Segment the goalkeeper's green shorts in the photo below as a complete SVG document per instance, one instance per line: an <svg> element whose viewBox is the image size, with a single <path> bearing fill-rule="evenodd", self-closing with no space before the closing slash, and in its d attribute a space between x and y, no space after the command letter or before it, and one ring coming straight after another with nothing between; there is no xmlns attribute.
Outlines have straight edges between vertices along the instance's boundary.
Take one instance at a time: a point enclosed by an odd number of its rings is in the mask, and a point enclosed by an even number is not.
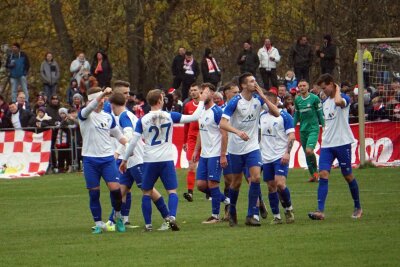
<svg viewBox="0 0 400 267"><path fill-rule="evenodd" d="M318 141L319 131L319 130L317 131L301 131L300 134L300 140L304 151L306 148L310 148L314 150Z"/></svg>

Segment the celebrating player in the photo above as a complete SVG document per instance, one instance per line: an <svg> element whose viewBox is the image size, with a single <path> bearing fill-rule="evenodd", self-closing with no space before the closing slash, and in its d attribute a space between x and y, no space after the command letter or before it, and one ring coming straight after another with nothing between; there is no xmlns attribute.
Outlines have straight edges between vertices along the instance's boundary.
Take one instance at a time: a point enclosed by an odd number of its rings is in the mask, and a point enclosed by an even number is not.
<svg viewBox="0 0 400 267"><path fill-rule="evenodd" d="M293 210L291 202L290 192L286 185L286 180L288 173L290 154L295 138L293 120L290 114L285 111L281 110L279 117L275 117L268 112L263 112L260 117L261 138L260 145L263 163L263 178L268 186L270 206L274 217L271 223L274 224L281 224L282 222L279 210L279 193L282 200L282 204L285 209L286 223L294 223L294 217ZM278 105L278 100L275 94L267 92L267 96L273 104Z"/></svg>
<svg viewBox="0 0 400 267"><path fill-rule="evenodd" d="M80 111L78 115L83 142L82 150L84 175L90 198L90 207L96 226L92 233L99 234L105 229L105 224L102 220L101 215L100 192L100 178L103 177L110 191L111 202L115 212L117 231L124 232L125 228L121 216L121 211L122 197L118 178L118 172L115 164L114 153L111 143L110 133L118 139L121 144L125 144L127 140L116 125L115 121L112 115L103 111L103 107L104 97L112 92L112 88L106 88L103 93L99 87L89 88L88 95L88 105Z"/></svg>
<svg viewBox="0 0 400 267"><path fill-rule="evenodd" d="M169 195L168 207L170 214L168 221L172 230L175 231L179 230L176 220L178 202L178 198L176 191L178 185L177 181L176 172L173 159L172 144L173 123L187 123L199 119L201 113L204 107L204 101L208 96L209 90L205 89L202 94L196 111L191 115L184 115L174 112L169 113L162 110L164 102L161 89L150 90L147 96L147 101L151 107L151 111L140 119L137 123L134 134L128 146L123 160L120 166L120 171L125 172L127 167L127 162L142 135L144 139L143 171L142 192L143 190L142 204L142 210L145 222L145 231L152 231L151 216L152 211L151 200L152 190L156 181L160 178Z"/></svg>
<svg viewBox="0 0 400 267"><path fill-rule="evenodd" d="M126 203L127 192L130 192L133 183L136 182L137 187L141 189L142 182L143 154L144 144L142 140L139 140L134 152L133 156L129 157L127 164L127 171L120 176L120 183L122 195L123 208ZM125 136L130 140L133 136L133 132L138 120L136 116L125 108L125 98L123 94L119 93L114 93L109 99L117 124L121 129ZM153 202L161 214L162 218L167 219L169 216L169 212L163 198L157 190L153 187L151 198ZM127 218L129 210L122 208L121 212L125 222ZM125 146L121 146L118 150L118 154L125 154ZM168 229L168 225L166 224L163 229L164 230Z"/></svg>
<svg viewBox="0 0 400 267"><path fill-rule="evenodd" d="M246 225L253 226L261 226L258 215L259 211L257 203L260 193L260 167L262 164L258 141L258 120L262 109L271 110L272 115L279 116L279 109L267 99L263 93L261 88L257 85L255 78L251 73L244 73L239 78L239 84L242 89L241 94L237 95L230 100L225 109L220 123L220 127L229 132L228 145L228 149L232 170L232 182L230 187L229 196L231 203L229 225L233 226L237 225L237 218L236 207L242 176L243 167L249 167L251 185L250 183L248 198L248 212L246 220ZM253 94L256 90L259 94Z"/></svg>
<svg viewBox="0 0 400 267"><path fill-rule="evenodd" d="M202 192L210 194L212 198L212 214L207 220L202 223L207 224L219 223L220 203L221 202L228 206L230 202L226 196L220 192L219 185L222 167L226 167L228 163L226 155L227 146L227 142L221 142L221 131L219 127L219 123L222 115L222 110L212 101L215 90L215 86L209 83L205 83L201 85L203 90L207 88L210 92L209 96L205 101L205 110L198 121L200 132L193 155L193 162L196 162L199 151L201 146L201 151L197 173L197 188Z"/></svg>
<svg viewBox="0 0 400 267"><path fill-rule="evenodd" d="M322 136L322 142L319 163L319 171L318 204L318 210L307 215L314 220L322 220L326 217L324 213L325 207L325 202L328 192L328 179L333 161L337 158L343 176L348 183L351 194L354 201L354 211L351 217L355 219L361 218L363 212L360 204L358 184L352 173L351 156L351 144L355 141L348 122L349 118L350 99L347 95L340 92L340 87L334 83L333 77L329 74L324 74L319 77L317 83L326 95L327 99L323 103L323 110L325 121L325 127Z"/></svg>
<svg viewBox="0 0 400 267"><path fill-rule="evenodd" d="M295 98L295 103L294 126L300 121L300 138L303 150L306 155L306 160L309 172L311 176L308 182L315 182L318 180L317 163L316 157L314 151L316 145L318 140L319 132L319 125L323 125L321 126L324 127L324 120L322 110L322 106L319 97L313 94L309 94L309 85L307 81L301 80L298 85L300 92L300 96Z"/></svg>

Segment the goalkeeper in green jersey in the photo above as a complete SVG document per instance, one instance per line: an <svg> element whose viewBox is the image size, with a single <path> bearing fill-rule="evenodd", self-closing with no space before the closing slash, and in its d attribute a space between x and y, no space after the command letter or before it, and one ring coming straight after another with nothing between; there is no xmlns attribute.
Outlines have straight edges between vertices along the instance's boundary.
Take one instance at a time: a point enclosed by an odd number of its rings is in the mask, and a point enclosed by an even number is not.
<svg viewBox="0 0 400 267"><path fill-rule="evenodd" d="M313 94L309 93L309 85L307 81L302 80L297 84L300 91L300 95L294 101L295 106L294 125L300 122L300 139L306 158L307 165L311 176L308 182L316 182L318 179L318 173L316 155L315 157L314 149L318 141L319 131L319 126L320 124L323 128L325 124L322 109L322 105L319 97Z"/></svg>

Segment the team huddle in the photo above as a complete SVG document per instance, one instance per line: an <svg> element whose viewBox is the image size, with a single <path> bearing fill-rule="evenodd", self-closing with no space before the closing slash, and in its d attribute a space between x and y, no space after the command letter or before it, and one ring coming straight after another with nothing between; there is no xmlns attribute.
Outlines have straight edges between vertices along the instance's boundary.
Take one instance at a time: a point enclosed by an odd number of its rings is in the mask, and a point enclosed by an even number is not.
<svg viewBox="0 0 400 267"><path fill-rule="evenodd" d="M260 189L261 176L268 186L268 197L273 217L272 224L281 224L280 203L284 210L286 224L295 221L290 191L286 184L291 150L295 139L295 124L300 121L300 137L312 178L318 180L318 209L308 214L311 220L324 220L325 201L328 191L328 178L333 161L337 159L343 175L349 186L354 203L353 218L357 219L362 217L358 185L352 173L351 158L351 143L355 142L348 123L350 100L339 88L329 74L322 75L317 83L328 97L322 104L308 93L308 84L305 80L299 83L301 95L296 98L296 112L294 117L279 108L277 95L271 92L264 92L251 73L243 73L236 83L228 83L222 88L226 99L226 106L219 107L212 101L216 88L211 84L192 85L193 90L198 90L196 108L191 115L163 111L164 98L162 90L155 89L148 92L147 101L152 110L139 119L125 107L130 85L123 82L115 84L114 89L91 88L88 93L88 105L78 113L83 141L82 154L85 180L90 199L90 209L95 223L93 234L111 231L124 232L129 225L130 191L134 182L143 192L141 208L145 224L145 231L152 231L152 201L165 221L158 230L180 230L176 217L178 208L177 179L172 150L173 123L198 123L199 133L196 140L192 140L190 158L193 165L197 164L196 183L198 190L211 197L211 216L202 223L209 224L227 220L232 228L238 224L236 205L244 173L249 184L247 216L244 223L249 226L261 226L260 217L267 218L267 213ZM108 186L113 209L107 223L103 222L100 201L100 180L102 176ZM322 125L322 140L318 172L314 150L320 129ZM159 178L168 194L168 204L154 186ZM222 172L226 190L221 193L220 186ZM224 218L220 217L221 202L225 209ZM192 191L184 194L189 201L192 197ZM113 142L119 143L115 150Z"/></svg>

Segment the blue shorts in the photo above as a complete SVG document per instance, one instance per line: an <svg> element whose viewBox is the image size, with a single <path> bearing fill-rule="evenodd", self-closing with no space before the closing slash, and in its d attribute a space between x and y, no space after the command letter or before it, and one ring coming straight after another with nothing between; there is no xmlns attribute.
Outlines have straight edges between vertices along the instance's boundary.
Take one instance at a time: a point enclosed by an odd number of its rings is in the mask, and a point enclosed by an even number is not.
<svg viewBox="0 0 400 267"><path fill-rule="evenodd" d="M196 175L196 179L198 180L209 181L209 180L213 181L220 182L221 172L220 157L218 156L216 157L206 158L200 157L198 164Z"/></svg>
<svg viewBox="0 0 400 267"><path fill-rule="evenodd" d="M281 159L279 159L272 162L263 164L263 179L265 182L274 180L275 176L282 176L287 177L289 168L289 165L285 165L281 164Z"/></svg>
<svg viewBox="0 0 400 267"><path fill-rule="evenodd" d="M164 161L162 162L145 162L143 165L143 173L142 186L142 190L151 190L154 186L158 179L160 177L165 189L170 190L177 189L178 185L176 173L175 166L173 161Z"/></svg>
<svg viewBox="0 0 400 267"><path fill-rule="evenodd" d="M98 187L100 184L100 180L102 176L106 183L115 182L119 183L119 173L116 166L115 160L113 156L105 157L89 157L83 156L84 175L86 182L86 186L88 189Z"/></svg>
<svg viewBox="0 0 400 267"><path fill-rule="evenodd" d="M139 164L129 168L128 168L126 172L122 174L120 174L120 184L127 186L130 189L135 181L137 186L140 190L142 185L143 169L143 164Z"/></svg>
<svg viewBox="0 0 400 267"><path fill-rule="evenodd" d="M228 164L225 168L221 169L223 170L223 175L227 175L232 174L232 164L230 158L230 154L228 154L226 155Z"/></svg>
<svg viewBox="0 0 400 267"><path fill-rule="evenodd" d="M337 161L338 160L341 171L344 176L348 175L352 173L351 154L351 144L347 144L342 146L326 148L321 148L320 152L319 165L319 170L322 171L324 170L330 172L332 164L336 157Z"/></svg>
<svg viewBox="0 0 400 267"><path fill-rule="evenodd" d="M122 161L122 159L116 159L115 161L117 169L119 169L119 167Z"/></svg>
<svg viewBox="0 0 400 267"><path fill-rule="evenodd" d="M259 149L253 151L246 154L240 155L230 154L231 165L232 169L232 173L237 174L242 173L244 167L250 168L256 166L261 167L262 165L261 154Z"/></svg>

